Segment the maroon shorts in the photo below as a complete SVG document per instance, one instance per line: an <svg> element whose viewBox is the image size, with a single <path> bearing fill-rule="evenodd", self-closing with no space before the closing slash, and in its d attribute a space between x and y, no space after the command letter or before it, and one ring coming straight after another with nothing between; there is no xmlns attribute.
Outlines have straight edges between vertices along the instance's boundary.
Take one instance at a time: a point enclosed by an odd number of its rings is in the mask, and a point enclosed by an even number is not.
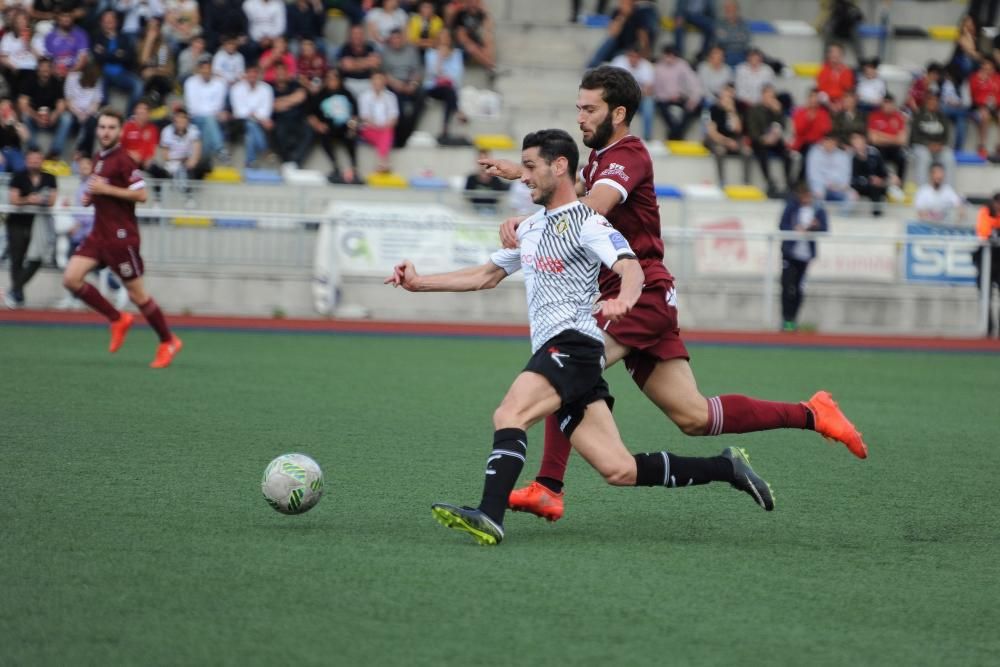
<svg viewBox="0 0 1000 667"><path fill-rule="evenodd" d="M636 384L642 389L657 362L674 359L689 359L689 354L680 336L674 286L672 280L662 279L646 284L637 303L626 317L615 323L607 322L599 312L596 316L599 326L619 343L632 350L624 359L626 367ZM603 299L614 295L602 295Z"/></svg>
<svg viewBox="0 0 1000 667"><path fill-rule="evenodd" d="M144 271L144 265L140 252L140 244L137 238L117 240L103 240L88 236L77 248L74 254L93 259L106 266L124 281L128 281L141 277Z"/></svg>

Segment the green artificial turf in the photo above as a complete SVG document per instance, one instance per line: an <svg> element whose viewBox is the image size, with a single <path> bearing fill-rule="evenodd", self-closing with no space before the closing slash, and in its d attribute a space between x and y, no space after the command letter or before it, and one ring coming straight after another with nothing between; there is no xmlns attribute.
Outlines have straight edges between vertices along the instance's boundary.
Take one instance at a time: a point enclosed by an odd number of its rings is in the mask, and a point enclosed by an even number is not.
<svg viewBox="0 0 1000 667"><path fill-rule="evenodd" d="M997 444L1000 361L997 356L695 347L693 365L705 394L740 392L777 400L803 400L819 387L831 390L864 433L872 454L865 462L812 433L793 431L699 439L682 436L633 386L620 367L609 372L620 428L631 450L713 454L730 444L744 445L777 494L777 509L768 515L730 487L610 489L576 456L568 472L567 517L553 525L523 514L508 515L506 542L491 550L432 521L431 502L476 503L491 442L491 411L529 355L528 342L183 331L186 347L171 370L149 370L156 341L147 329L136 330L118 356L108 356L103 328L0 327L0 596L0 665L306 665L651 664L842 665L994 664L999 653ZM327 494L310 514L289 518L271 510L259 494L259 476L270 458L291 450L312 454L326 470ZM542 447L538 428L531 433L525 480L534 474Z"/></svg>

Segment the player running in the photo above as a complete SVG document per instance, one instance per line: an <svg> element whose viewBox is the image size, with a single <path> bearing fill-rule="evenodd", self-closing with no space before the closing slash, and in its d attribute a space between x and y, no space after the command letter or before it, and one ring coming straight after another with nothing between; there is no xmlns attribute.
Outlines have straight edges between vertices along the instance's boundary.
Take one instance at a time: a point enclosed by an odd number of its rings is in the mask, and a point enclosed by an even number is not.
<svg viewBox="0 0 1000 667"><path fill-rule="evenodd" d="M641 297L643 272L627 241L603 217L577 200L574 181L578 160L577 146L569 134L561 130L545 130L527 135L523 142L521 179L531 191L532 200L545 208L523 222L516 231L520 250L500 250L484 265L436 275L419 276L409 261L402 262L385 282L412 291L466 291L490 289L519 269L524 269L533 355L524 370L517 376L493 417L495 430L492 450L488 458L482 499L477 509L441 503L432 505L433 516L445 526L469 533L481 545L497 545L504 537L503 520L508 498L525 461L528 427L554 413L562 430L582 456L612 485L677 487L723 481L748 494L767 511L773 509L773 498L767 483L753 472L743 451L731 448L711 458L678 457L667 452L631 455L622 442L610 411L613 401L602 375L604 364L604 339L593 316L598 274L602 264L620 278L620 287L614 296L599 303L600 316L607 322L620 322Z"/></svg>
<svg viewBox="0 0 1000 667"><path fill-rule="evenodd" d="M146 202L147 194L142 174L120 143L124 115L114 109L104 108L99 113L96 132L100 150L94 157L93 174L87 181L82 203L85 207L94 202L94 227L70 259L64 272L63 285L74 295L109 320L111 333L110 352L114 353L121 347L134 319L131 314L118 311L84 277L99 265L106 265L121 279L127 290L131 301L137 306L158 336L160 341L151 368L168 367L182 347L182 341L170 332L163 314L156 302L145 291L142 277L144 266L140 251L140 241L135 210L136 202Z"/></svg>
<svg viewBox="0 0 1000 667"><path fill-rule="evenodd" d="M597 320L604 333L608 366L623 360L636 385L687 435L716 435L787 428L812 429L829 439L840 441L856 456L865 459L868 450L859 433L827 391L819 391L804 403L770 402L742 395L725 395L706 398L699 392L687 351L679 333L673 277L665 267L658 206L654 188L651 158L642 141L629 133L629 125L641 101L641 92L633 76L621 68L602 66L586 72L579 88L577 121L583 135L583 143L593 150L581 174L582 202L605 217L627 238L643 269L645 280L641 296L627 317L614 322L597 312ZM571 446L551 416L545 424L545 446L537 480L511 494L510 507L516 511L527 511L554 522L564 514L563 481ZM485 158L479 161L491 173L511 180L521 177L522 167L508 160ZM621 286L618 276L605 268L600 275L600 299L615 298ZM524 219L510 219L500 228L504 247L516 247L515 229Z"/></svg>

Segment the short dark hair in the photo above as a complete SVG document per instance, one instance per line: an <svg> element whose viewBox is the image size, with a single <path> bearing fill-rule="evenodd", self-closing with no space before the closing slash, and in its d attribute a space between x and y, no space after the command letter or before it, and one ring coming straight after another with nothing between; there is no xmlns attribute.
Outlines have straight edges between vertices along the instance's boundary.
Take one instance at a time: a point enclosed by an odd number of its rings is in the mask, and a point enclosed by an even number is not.
<svg viewBox="0 0 1000 667"><path fill-rule="evenodd" d="M539 155L549 164L559 157L566 157L569 167L568 172L571 178L575 179L579 161L579 152L576 142L566 131L559 129L546 129L530 133L525 136L522 143L522 151L536 146L539 150Z"/></svg>
<svg viewBox="0 0 1000 667"><path fill-rule="evenodd" d="M116 118L120 126L124 126L125 119L124 114L119 110L109 106L106 106L101 108L98 114L98 119L103 116Z"/></svg>
<svg viewBox="0 0 1000 667"><path fill-rule="evenodd" d="M619 107L625 108L625 123L629 125L638 108L642 98L642 92L633 75L624 69L607 65L603 65L586 71L583 77L579 87L586 90L602 90L602 99L608 104L610 112Z"/></svg>

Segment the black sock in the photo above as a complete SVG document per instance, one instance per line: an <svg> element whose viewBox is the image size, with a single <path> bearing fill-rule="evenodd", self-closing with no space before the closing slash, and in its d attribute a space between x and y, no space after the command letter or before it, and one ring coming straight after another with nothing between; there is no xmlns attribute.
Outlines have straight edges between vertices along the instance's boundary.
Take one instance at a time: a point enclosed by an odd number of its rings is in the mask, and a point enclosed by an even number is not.
<svg viewBox="0 0 1000 667"><path fill-rule="evenodd" d="M487 462L483 494L479 509L501 526L510 494L524 465L527 443L525 430L508 428L495 431L493 448Z"/></svg>
<svg viewBox="0 0 1000 667"><path fill-rule="evenodd" d="M811 409L806 408L806 423L805 430L815 430L815 418L813 413Z"/></svg>
<svg viewBox="0 0 1000 667"><path fill-rule="evenodd" d="M553 492L559 494L562 490L563 486L563 482L559 480L549 477L539 476L535 478L537 482Z"/></svg>
<svg viewBox="0 0 1000 667"><path fill-rule="evenodd" d="M715 481L731 482L733 478L732 462L722 456L708 457L683 457L665 452L634 455L637 467L636 486L661 486L674 487L706 484Z"/></svg>

